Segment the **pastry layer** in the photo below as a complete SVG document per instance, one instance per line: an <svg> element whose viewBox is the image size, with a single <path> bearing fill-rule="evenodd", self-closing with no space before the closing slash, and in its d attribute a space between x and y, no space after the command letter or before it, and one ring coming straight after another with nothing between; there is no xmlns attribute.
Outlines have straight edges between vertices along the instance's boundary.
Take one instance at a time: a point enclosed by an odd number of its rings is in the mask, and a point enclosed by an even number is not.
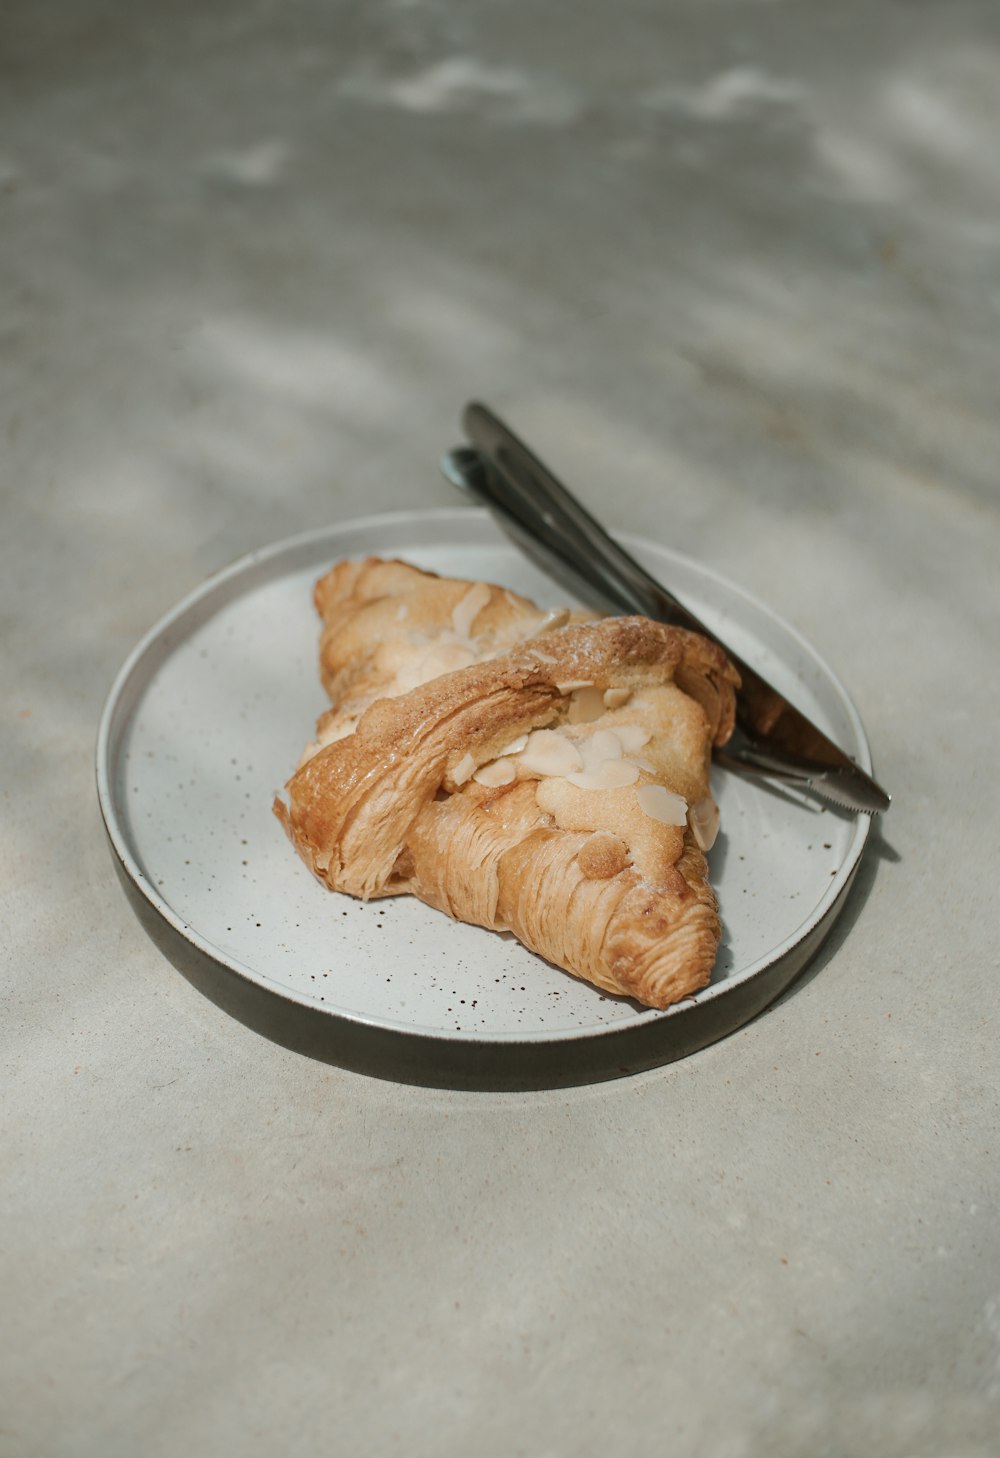
<svg viewBox="0 0 1000 1458"><path fill-rule="evenodd" d="M275 809L300 855L326 886L364 898L410 893L457 919L512 933L535 953L601 988L660 1009L706 985L717 953L720 925L699 836L706 821L711 748L733 730L737 675L720 649L700 636L637 617L562 620L501 587L434 577L406 564L370 559L339 564L316 585L316 604L322 618L321 677L333 701Z"/></svg>

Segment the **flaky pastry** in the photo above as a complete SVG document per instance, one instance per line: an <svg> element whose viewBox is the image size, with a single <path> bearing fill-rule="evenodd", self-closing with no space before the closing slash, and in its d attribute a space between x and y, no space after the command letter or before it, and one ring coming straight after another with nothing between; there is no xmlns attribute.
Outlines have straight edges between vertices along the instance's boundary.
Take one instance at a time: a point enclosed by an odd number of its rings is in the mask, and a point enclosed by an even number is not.
<svg viewBox="0 0 1000 1458"><path fill-rule="evenodd" d="M606 618L541 610L526 598L490 584L441 578L401 562L371 558L339 563L316 584L315 602L322 621L319 670L331 702L275 810L302 859L328 887L363 899L408 893L462 921L511 932L532 951L600 988L662 1009L708 983L721 930L705 857L719 820L709 789L710 749L732 733L737 675L720 648L698 635L638 617Z"/></svg>

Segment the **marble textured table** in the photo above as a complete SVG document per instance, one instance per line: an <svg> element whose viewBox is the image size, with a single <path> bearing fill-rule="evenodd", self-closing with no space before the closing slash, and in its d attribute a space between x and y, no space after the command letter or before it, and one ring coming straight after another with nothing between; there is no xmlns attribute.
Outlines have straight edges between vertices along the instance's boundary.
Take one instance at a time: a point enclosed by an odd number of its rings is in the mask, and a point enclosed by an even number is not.
<svg viewBox="0 0 1000 1458"><path fill-rule="evenodd" d="M0 1452L12 1458L195 1454L788 1455L985 1458L1000 1430L1000 1234L998 1230L997 671L1000 27L993 4L643 3L554 7L445 0L128 5L11 2L0 32L0 431L3 694ZM140 931L113 877L93 794L93 736L110 680L135 639L204 576L254 546L363 511L453 503L436 465L472 392L505 414L614 527L649 534L707 562L765 600L815 642L853 692L895 803L866 856L846 916L808 975L762 1019L694 1058L632 1079L557 1093L489 1095L406 1088L302 1059L229 1020L176 973Z"/></svg>

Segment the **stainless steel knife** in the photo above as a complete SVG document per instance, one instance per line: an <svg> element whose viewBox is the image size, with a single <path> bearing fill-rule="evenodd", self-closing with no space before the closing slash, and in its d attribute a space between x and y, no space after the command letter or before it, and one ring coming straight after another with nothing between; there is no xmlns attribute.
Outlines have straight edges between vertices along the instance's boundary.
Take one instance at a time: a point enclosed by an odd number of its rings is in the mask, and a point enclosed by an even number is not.
<svg viewBox="0 0 1000 1458"><path fill-rule="evenodd" d="M810 790L847 809L871 814L888 810L891 797L803 714L647 572L628 552L612 539L589 512L490 410L476 402L467 405L462 421L471 446L449 452L441 463L446 477L484 502L509 537L530 557L583 599L614 611L634 613L693 630L721 644L740 674L742 683L737 698L737 728L726 747L716 752L717 762L735 770L782 780Z"/></svg>

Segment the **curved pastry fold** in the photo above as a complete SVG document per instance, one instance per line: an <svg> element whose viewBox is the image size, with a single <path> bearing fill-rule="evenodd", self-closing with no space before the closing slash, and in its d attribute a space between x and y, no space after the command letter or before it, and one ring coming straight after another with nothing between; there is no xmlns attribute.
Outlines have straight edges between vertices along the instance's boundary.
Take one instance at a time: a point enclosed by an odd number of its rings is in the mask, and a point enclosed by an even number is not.
<svg viewBox="0 0 1000 1458"><path fill-rule="evenodd" d="M702 807L694 829L705 824L711 748L733 731L736 673L721 650L700 636L637 617L593 619L581 614L546 614L526 599L496 586L439 578L403 563L370 559L339 564L316 585L315 602L322 619L321 677L333 701L275 809L303 860L328 887L363 898L409 893L460 920L513 932L524 945L560 967L610 992L662 1009L708 983L721 929L704 854L687 820L688 807Z"/></svg>

